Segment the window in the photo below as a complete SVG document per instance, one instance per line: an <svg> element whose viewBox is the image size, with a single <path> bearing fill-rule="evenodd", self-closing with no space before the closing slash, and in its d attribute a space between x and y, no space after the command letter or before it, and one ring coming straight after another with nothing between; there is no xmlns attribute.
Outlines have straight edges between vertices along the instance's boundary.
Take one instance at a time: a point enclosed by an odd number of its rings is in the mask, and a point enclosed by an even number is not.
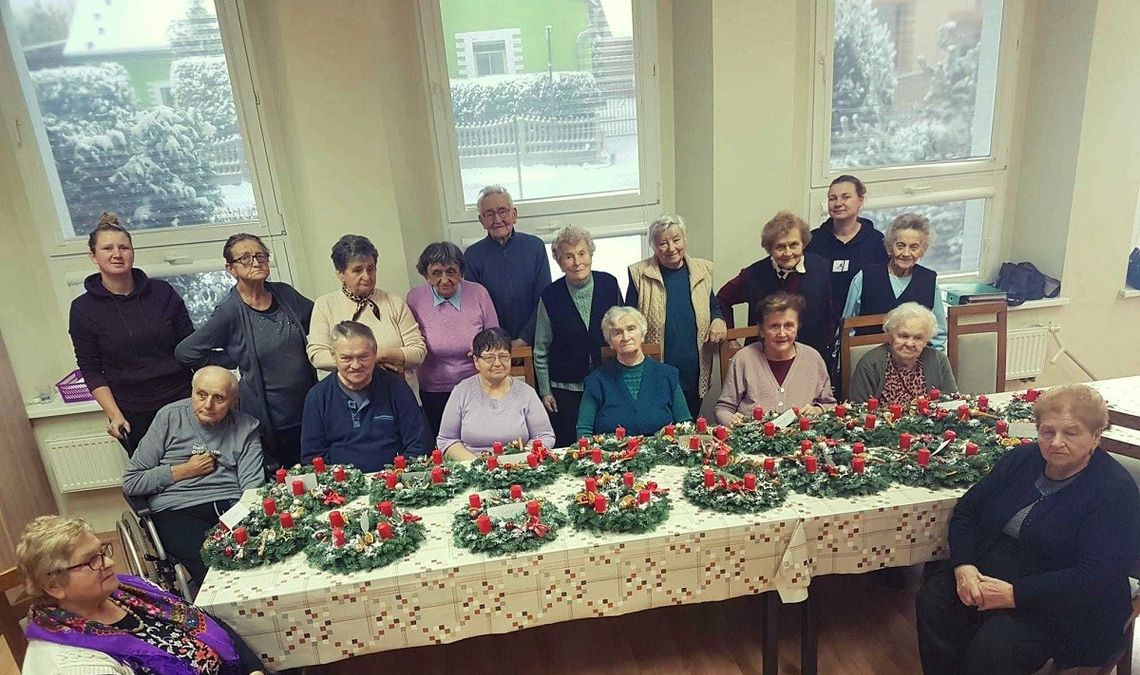
<svg viewBox="0 0 1140 675"><path fill-rule="evenodd" d="M457 241L481 236L474 203L480 188L494 183L505 186L519 205L521 229L537 232L551 222L549 216L588 213L601 226L635 222L638 230L658 212L660 138L657 107L653 3L618 0L599 2L561 0L539 3L503 3L492 0L421 0L421 21L431 83L434 132L452 237Z"/></svg>
<svg viewBox="0 0 1140 675"><path fill-rule="evenodd" d="M816 35L818 50L812 157L812 204L825 200L828 183L839 174L855 173L868 185L869 199L864 213L884 230L896 214L910 210L926 215L935 226L936 238L924 262L943 273L986 277L999 260L995 203L1004 195L1009 132L1007 110L1011 109L1011 86L999 87L999 83L1014 78L1020 17L1015 4L996 0L820 0Z"/></svg>

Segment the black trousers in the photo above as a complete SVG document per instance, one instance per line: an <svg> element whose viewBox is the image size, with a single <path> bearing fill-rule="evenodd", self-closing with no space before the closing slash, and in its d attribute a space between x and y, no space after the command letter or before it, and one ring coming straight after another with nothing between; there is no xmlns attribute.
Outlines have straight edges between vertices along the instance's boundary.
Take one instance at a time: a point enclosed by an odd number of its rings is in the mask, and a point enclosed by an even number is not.
<svg viewBox="0 0 1140 675"><path fill-rule="evenodd" d="M220 515L230 508L236 500L221 500L192 506L186 508L153 512L151 516L164 548L168 555L174 558L185 566L195 584L200 585L206 574L207 569L201 558L200 550L208 530L218 524Z"/></svg>
<svg viewBox="0 0 1140 675"><path fill-rule="evenodd" d="M1041 668L1052 655L1050 638L1039 618L1017 609L981 611L964 605L957 596L953 567L947 562L925 581L916 598L917 624L920 657L925 675L1029 675Z"/></svg>
<svg viewBox="0 0 1140 675"><path fill-rule="evenodd" d="M451 395L451 391L443 392L434 392L426 391L421 389L420 394L420 399L433 439L433 444L438 437L442 418L446 405Z"/></svg>
<svg viewBox="0 0 1140 675"><path fill-rule="evenodd" d="M123 411L123 415L130 427L130 432L120 441L130 458L132 456L139 443L151 425L157 413L157 409L155 410L136 412L129 412Z"/></svg>
<svg viewBox="0 0 1140 675"><path fill-rule="evenodd" d="M580 406L583 395L582 391L572 391L552 386L551 391L555 399L557 407L557 412L549 413L550 420L556 436L555 446L561 448L576 445L577 439L576 428Z"/></svg>
<svg viewBox="0 0 1140 675"><path fill-rule="evenodd" d="M703 397L699 393L699 389L694 389L690 390L683 390L683 394L689 409L691 415L694 421L700 416Z"/></svg>
<svg viewBox="0 0 1140 675"><path fill-rule="evenodd" d="M262 436L263 450L263 462L268 469L275 470L278 466L288 468L298 464L300 460L301 430L301 424L292 427L275 429L270 437Z"/></svg>

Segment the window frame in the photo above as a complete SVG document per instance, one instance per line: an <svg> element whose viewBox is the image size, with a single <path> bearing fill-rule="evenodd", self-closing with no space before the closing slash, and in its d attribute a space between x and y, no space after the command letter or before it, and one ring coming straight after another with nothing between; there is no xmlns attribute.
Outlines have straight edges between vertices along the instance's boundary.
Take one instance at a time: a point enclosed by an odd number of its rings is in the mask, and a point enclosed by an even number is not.
<svg viewBox="0 0 1140 675"><path fill-rule="evenodd" d="M553 219L563 218L590 228L593 233L615 225L623 233L628 233L633 223L643 232L648 218L656 216L661 207L662 145L658 62L657 12L654 0L630 0L633 14L634 72L636 90L639 172L639 189L635 192L602 193L593 195L516 200L520 216L516 228L542 236L557 229L561 225L550 225ZM451 114L452 107L445 49L454 48L454 40L445 41L439 0L417 0L417 16L420 28L420 46L429 93L432 139L438 162L441 185L440 205L447 218L450 238L454 241L473 241L483 236L476 208L464 203L456 133Z"/></svg>

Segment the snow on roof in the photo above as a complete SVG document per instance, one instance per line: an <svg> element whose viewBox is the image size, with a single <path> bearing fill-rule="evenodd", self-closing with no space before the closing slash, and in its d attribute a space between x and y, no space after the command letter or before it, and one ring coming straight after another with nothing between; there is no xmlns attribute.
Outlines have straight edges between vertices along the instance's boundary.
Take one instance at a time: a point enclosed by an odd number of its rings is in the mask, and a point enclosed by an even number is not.
<svg viewBox="0 0 1140 675"><path fill-rule="evenodd" d="M161 51L170 49L167 30L172 20L185 16L191 0L77 0L64 53L70 57ZM212 14L216 13L213 0L206 0L204 7Z"/></svg>

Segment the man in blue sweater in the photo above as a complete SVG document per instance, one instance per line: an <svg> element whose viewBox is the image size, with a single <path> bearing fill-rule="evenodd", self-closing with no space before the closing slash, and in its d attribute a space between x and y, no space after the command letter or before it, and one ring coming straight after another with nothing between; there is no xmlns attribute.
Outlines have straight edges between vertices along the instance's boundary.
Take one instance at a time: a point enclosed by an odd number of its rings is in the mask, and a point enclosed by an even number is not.
<svg viewBox="0 0 1140 675"><path fill-rule="evenodd" d="M366 472L378 472L398 454L412 456L425 454L433 442L428 436L426 419L412 391L402 378L383 369L376 369L377 345L372 329L362 323L346 320L335 325L331 332L331 344L337 368L336 376L327 377L312 388L306 397L302 419L301 461L306 464L319 455L330 463L351 464Z"/></svg>

